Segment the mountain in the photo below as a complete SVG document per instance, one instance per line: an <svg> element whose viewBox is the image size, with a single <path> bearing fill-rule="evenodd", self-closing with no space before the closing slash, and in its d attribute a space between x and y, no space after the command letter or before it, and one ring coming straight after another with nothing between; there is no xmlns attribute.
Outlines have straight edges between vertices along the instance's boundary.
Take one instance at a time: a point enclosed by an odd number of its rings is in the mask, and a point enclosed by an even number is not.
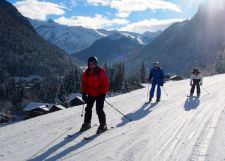
<svg viewBox="0 0 225 161"><path fill-rule="evenodd" d="M216 70L214 67L218 56L218 52L220 51L224 44L225 40L225 2L221 0L211 1L210 0L202 3L200 6L198 11L192 19L188 20L178 23L173 24L152 41L151 43L135 54L131 58L127 60L127 68L132 70L137 67L132 62L136 61L138 63L146 59L151 65L155 61L159 61L166 72L175 73L188 76L193 67L198 67L208 73L212 73Z"/></svg>
<svg viewBox="0 0 225 161"><path fill-rule="evenodd" d="M78 52L88 47L95 41L100 38L105 36L105 35L98 31L93 29L89 29L79 26L71 26L61 25L57 23L56 24L53 20L43 21L33 20L29 19L31 23L39 35L41 35L44 39L49 41L62 49L64 49L67 53L71 54L72 53Z"/></svg>
<svg viewBox="0 0 225 161"><path fill-rule="evenodd" d="M79 52L89 47L97 40L106 36L108 36L112 34L119 33L127 35L129 35L136 38L139 42L145 45L151 42L155 37L159 35L160 31L158 32L147 32L143 34L138 34L140 33L121 31L113 30L109 31L104 29L90 29L79 26L71 26L61 25L57 23L52 20L42 21L29 19L29 20L39 35L40 35L46 40L47 40L64 50L68 53L70 54Z"/></svg>
<svg viewBox="0 0 225 161"><path fill-rule="evenodd" d="M147 31L148 32L144 32L141 36L140 38L143 42L143 44L147 44L146 45L150 43L152 40L153 42L153 39L160 35L160 34L162 31L151 32Z"/></svg>
<svg viewBox="0 0 225 161"><path fill-rule="evenodd" d="M199 160L210 161L223 161L225 157L225 132L224 128L225 122L225 101L223 97L224 90L225 74L204 78L204 87L210 91L210 96L203 89L200 98L193 97L188 99L184 94L190 91L189 80L165 83L164 88L169 92L167 97L162 90L162 102L155 103L155 97L152 104L143 104L147 100L146 93L148 89L147 83L144 88L114 97L108 97L105 99L127 117L131 118L132 122L128 120L105 102L104 108L106 115L108 128L115 127L89 140L83 140L84 137L95 135L99 123L96 112L93 112L92 123L92 128L81 134L78 132L84 120L80 116L83 105L40 116L12 124L7 124L0 128L0 161L23 161L27 160L34 161L54 161L58 160L75 161L173 161L195 161ZM73 137L67 138L67 134L74 134Z"/></svg>
<svg viewBox="0 0 225 161"><path fill-rule="evenodd" d="M220 73L225 73L225 42L224 45L222 49L218 52L218 55L216 59L215 69L216 73L222 74Z"/></svg>
<svg viewBox="0 0 225 161"><path fill-rule="evenodd" d="M8 2L4 0L1 0L0 3L0 52L0 70L5 72L12 76L25 76L34 75L45 76L50 74L55 75L61 75L65 71L76 65L75 60L68 55L62 50L43 39L39 36L30 24L28 20L20 14L16 8Z"/></svg>
<svg viewBox="0 0 225 161"><path fill-rule="evenodd" d="M108 62L112 62L118 60L123 60L132 52L137 48L141 47L142 46L138 40L134 37L133 37L128 34L115 33L97 40L89 47L77 53L71 55L73 56L77 59L81 60L84 62L86 62L88 57L91 56L97 56L97 57L100 61L102 64L105 60Z"/></svg>

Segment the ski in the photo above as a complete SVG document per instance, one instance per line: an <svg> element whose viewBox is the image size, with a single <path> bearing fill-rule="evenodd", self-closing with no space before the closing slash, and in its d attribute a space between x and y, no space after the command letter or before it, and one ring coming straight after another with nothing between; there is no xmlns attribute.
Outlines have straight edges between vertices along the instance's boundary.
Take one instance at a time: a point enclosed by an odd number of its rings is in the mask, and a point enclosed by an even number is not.
<svg viewBox="0 0 225 161"><path fill-rule="evenodd" d="M67 137L65 138L69 138L74 137L78 135L82 135L80 134L84 133L92 128L97 126L97 124L95 124L88 129L84 131L78 131L72 134L67 134Z"/></svg>
<svg viewBox="0 0 225 161"><path fill-rule="evenodd" d="M187 96L188 99L200 99L200 96Z"/></svg>
<svg viewBox="0 0 225 161"><path fill-rule="evenodd" d="M94 135L83 137L84 140L89 140L94 138L104 133L113 129L114 129L114 127L110 127L110 128L101 132L93 134Z"/></svg>
<svg viewBox="0 0 225 161"><path fill-rule="evenodd" d="M200 96L192 96L194 95L190 96L192 95L187 95L187 97L188 97L200 98Z"/></svg>

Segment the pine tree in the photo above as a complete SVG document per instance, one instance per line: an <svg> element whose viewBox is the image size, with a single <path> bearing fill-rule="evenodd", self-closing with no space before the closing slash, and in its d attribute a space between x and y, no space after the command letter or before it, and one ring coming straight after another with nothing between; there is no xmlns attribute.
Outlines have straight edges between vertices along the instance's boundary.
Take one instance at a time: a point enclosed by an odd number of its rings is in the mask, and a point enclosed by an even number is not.
<svg viewBox="0 0 225 161"><path fill-rule="evenodd" d="M67 95L73 93L78 92L80 91L80 87L81 79L80 81L81 75L81 74L78 69L79 68L74 68L74 69L69 71L66 75L64 80L64 84L65 90Z"/></svg>
<svg viewBox="0 0 225 161"><path fill-rule="evenodd" d="M141 65L140 72L140 77L141 83L144 83L146 80L146 70L144 60Z"/></svg>
<svg viewBox="0 0 225 161"><path fill-rule="evenodd" d="M63 83L61 83L57 91L55 103L57 104L64 105L65 107L66 103L66 94L65 89L63 85Z"/></svg>

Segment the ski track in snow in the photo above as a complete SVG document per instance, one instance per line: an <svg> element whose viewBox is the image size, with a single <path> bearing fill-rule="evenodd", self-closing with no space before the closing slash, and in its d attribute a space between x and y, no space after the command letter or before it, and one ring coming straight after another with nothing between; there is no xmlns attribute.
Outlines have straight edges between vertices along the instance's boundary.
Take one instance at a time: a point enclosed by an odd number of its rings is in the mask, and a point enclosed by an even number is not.
<svg viewBox="0 0 225 161"><path fill-rule="evenodd" d="M104 133L89 140L83 140L83 136L90 136L96 132L97 126L81 134L76 133L79 129L83 121L80 115L83 106L75 107L17 123L0 128L0 160L5 161L23 161L27 160L36 161L42 160L51 161L57 160L76 161L160 161L220 161L225 160L225 132L224 128L225 120L225 100L223 96L225 92L225 75L218 75L204 78L204 86L210 94L208 95L206 91L202 88L200 98L187 98L186 95L190 91L189 80L185 80L176 82L169 82L165 84L165 88L170 96L166 96L162 89L162 101L158 103L153 102L152 104L144 104L147 100L147 88L145 88L115 97L107 98L107 101L133 120L130 122L105 103L105 108L107 119L108 127L115 126L115 128ZM96 115L95 108L93 108L93 117L92 124L98 124L98 119ZM66 135L75 133L73 137L65 139Z"/></svg>

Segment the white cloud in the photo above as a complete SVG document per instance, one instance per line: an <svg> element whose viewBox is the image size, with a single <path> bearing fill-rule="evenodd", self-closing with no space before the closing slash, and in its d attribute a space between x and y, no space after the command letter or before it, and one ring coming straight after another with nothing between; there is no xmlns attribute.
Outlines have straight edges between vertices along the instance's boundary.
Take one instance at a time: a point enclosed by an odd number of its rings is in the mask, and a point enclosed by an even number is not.
<svg viewBox="0 0 225 161"><path fill-rule="evenodd" d="M86 0L88 4L97 5L107 6L110 5L111 0Z"/></svg>
<svg viewBox="0 0 225 161"><path fill-rule="evenodd" d="M173 3L161 0L86 0L88 4L94 5L98 5L109 6L112 8L116 9L118 13L117 14L118 17L129 17L130 14L135 11L144 11L150 9L154 11L155 10L169 10L177 12L182 12L180 6L177 5Z"/></svg>
<svg viewBox="0 0 225 161"><path fill-rule="evenodd" d="M97 29L101 28L105 28L109 27L113 25L125 25L129 23L129 21L124 19L108 19L107 17L97 14L93 17L78 16L74 16L70 18L61 17L57 19L53 20L56 22L60 24L62 24L70 26L82 26L84 27Z"/></svg>
<svg viewBox="0 0 225 161"><path fill-rule="evenodd" d="M19 11L20 12L25 16L33 19L46 20L48 15L62 15L66 12L62 9L65 9L65 6L56 4L55 3L47 2L36 0L23 0L15 3L14 4Z"/></svg>
<svg viewBox="0 0 225 161"><path fill-rule="evenodd" d="M129 31L134 32L143 33L147 31L156 32L154 31L163 30L167 28L167 27L176 22L180 22L184 20L185 19L168 19L164 20L152 19L148 19L150 20L145 20L134 23L129 24L126 26L119 29L119 30L124 31Z"/></svg>

